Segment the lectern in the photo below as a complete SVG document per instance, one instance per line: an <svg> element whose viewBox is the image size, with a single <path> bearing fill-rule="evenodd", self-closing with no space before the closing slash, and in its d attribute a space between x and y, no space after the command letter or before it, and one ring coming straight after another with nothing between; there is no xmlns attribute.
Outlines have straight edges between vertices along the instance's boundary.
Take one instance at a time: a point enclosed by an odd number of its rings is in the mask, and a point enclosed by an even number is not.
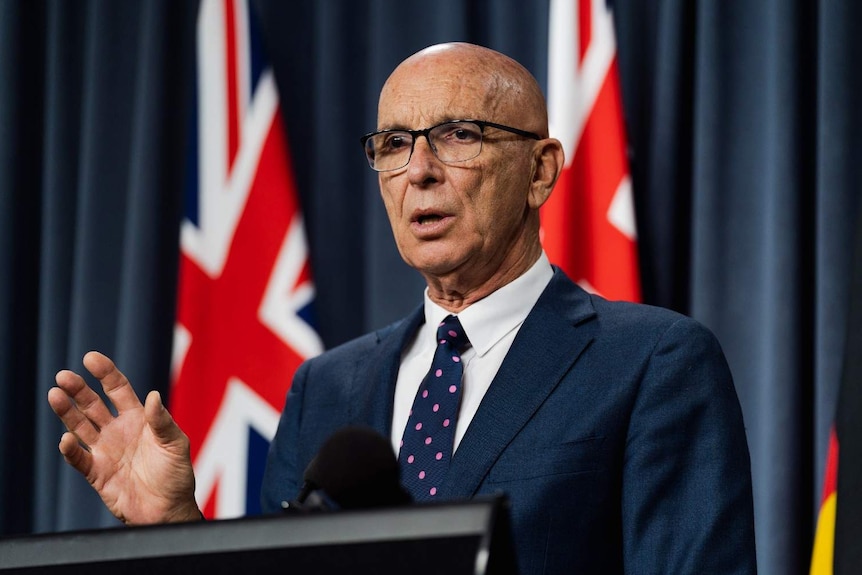
<svg viewBox="0 0 862 575"><path fill-rule="evenodd" d="M431 504L372 510L304 513L193 523L138 527L129 527L17 537L0 540L0 573L127 574L159 574L286 573L290 574L457 575L515 575L516 567L511 541L507 502L503 497L459 503Z"/></svg>

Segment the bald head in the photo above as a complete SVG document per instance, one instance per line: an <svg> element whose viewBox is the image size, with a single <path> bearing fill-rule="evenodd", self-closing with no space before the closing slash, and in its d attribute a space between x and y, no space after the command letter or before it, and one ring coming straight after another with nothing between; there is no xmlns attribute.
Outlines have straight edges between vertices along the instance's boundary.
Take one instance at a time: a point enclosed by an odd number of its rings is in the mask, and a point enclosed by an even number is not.
<svg viewBox="0 0 862 575"><path fill-rule="evenodd" d="M444 109L424 127L446 119L480 119L504 123L508 122L544 137L548 135L547 109L544 97L535 79L529 71L512 58L491 49L467 43L445 43L426 48L405 59L393 72L384 85L380 97L378 111L378 128L395 127L387 125L389 108L412 99L422 99L430 84L445 86L452 96Z"/></svg>

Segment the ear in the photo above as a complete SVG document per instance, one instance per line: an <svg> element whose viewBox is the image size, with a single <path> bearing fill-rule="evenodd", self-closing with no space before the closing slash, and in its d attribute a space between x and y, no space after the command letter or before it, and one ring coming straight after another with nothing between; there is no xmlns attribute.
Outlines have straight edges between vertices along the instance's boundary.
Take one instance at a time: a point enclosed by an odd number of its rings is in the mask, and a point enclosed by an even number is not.
<svg viewBox="0 0 862 575"><path fill-rule="evenodd" d="M564 166L564 152L561 142L554 138L547 138L537 142L534 149L533 166L533 171L528 199L529 208L538 209L547 200Z"/></svg>

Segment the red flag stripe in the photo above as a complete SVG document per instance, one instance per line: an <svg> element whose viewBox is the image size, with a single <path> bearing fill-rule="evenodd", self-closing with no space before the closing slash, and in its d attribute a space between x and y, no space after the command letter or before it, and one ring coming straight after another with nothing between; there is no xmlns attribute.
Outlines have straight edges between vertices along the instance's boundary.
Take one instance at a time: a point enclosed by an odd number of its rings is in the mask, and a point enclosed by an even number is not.
<svg viewBox="0 0 862 575"><path fill-rule="evenodd" d="M832 575L834 571L835 539L837 504L837 481L839 461L839 445L835 428L833 427L830 432L826 470L820 507L817 522L811 563L809 571L810 575Z"/></svg>
<svg viewBox="0 0 862 575"><path fill-rule="evenodd" d="M591 41L592 29L592 8L590 2L578 2L578 11L579 15L577 24L573 22L572 25L573 29L577 25L579 32L579 62L583 62Z"/></svg>
<svg viewBox="0 0 862 575"><path fill-rule="evenodd" d="M228 168L228 174L232 170L239 146L240 122L238 95L237 60L236 18L233 1L223 2L225 18L225 26L226 48L224 56L227 73L226 82L227 108L226 112L227 116L228 142L226 161Z"/></svg>
<svg viewBox="0 0 862 575"><path fill-rule="evenodd" d="M550 109L552 129L563 130L558 136L567 146L566 153L569 160L551 196L542 209L542 241L549 258L582 286L612 299L641 300L634 218L619 81L610 18L602 0L580 0L576 11L572 9L571 18L559 17L572 7L564 2L552 3L552 29L550 50L579 50L575 69L569 78L553 76L565 73L568 67L551 66L551 81L566 90L553 89ZM561 30L559 22L569 22L572 30ZM567 60L552 52L548 59ZM574 33L578 42L570 43ZM571 110L561 110L561 106L568 106Z"/></svg>
<svg viewBox="0 0 862 575"><path fill-rule="evenodd" d="M839 446L834 426L830 433L827 457L827 463L825 473L823 489L821 500L821 506L830 495L836 491L837 487L837 480L839 456Z"/></svg>

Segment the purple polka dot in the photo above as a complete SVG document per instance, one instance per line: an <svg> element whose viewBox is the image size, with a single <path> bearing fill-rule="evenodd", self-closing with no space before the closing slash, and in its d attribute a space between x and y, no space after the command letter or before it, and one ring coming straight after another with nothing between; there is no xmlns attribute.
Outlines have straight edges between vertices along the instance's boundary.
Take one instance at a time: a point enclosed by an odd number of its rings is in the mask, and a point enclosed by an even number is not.
<svg viewBox="0 0 862 575"><path fill-rule="evenodd" d="M399 446L399 447L403 447L404 443L403 440L401 440Z"/></svg>
<svg viewBox="0 0 862 575"><path fill-rule="evenodd" d="M456 385L452 384L454 385L450 385L449 390L450 393L454 393L458 390L457 389Z"/></svg>
<svg viewBox="0 0 862 575"><path fill-rule="evenodd" d="M430 436L425 439L425 443L426 445L430 445L432 443L432 439Z"/></svg>
<svg viewBox="0 0 862 575"><path fill-rule="evenodd" d="M409 455L407 459L407 461L410 465L411 464L413 463L415 459L414 455Z"/></svg>
<svg viewBox="0 0 862 575"><path fill-rule="evenodd" d="M437 489L436 487L432 487L429 491L429 494L432 496L436 495L437 491Z"/></svg>
<svg viewBox="0 0 862 575"><path fill-rule="evenodd" d="M453 337L457 337L457 332L453 330L449 330L448 333L449 335Z"/></svg>
<svg viewBox="0 0 862 575"><path fill-rule="evenodd" d="M458 356L452 356L452 361L456 363L460 362L460 357Z"/></svg>
<svg viewBox="0 0 862 575"><path fill-rule="evenodd" d="M439 409L439 404L434 404L434 406L432 408L433 412L435 412L436 413Z"/></svg>
<svg viewBox="0 0 862 575"><path fill-rule="evenodd" d="M448 418L443 421L443 427L448 427L450 424L450 418L449 420Z"/></svg>
<svg viewBox="0 0 862 575"><path fill-rule="evenodd" d="M440 369L438 368L435 373L436 377L441 377L443 372L442 369Z"/></svg>
<svg viewBox="0 0 862 575"><path fill-rule="evenodd" d="M422 423L420 422L415 425L415 428L417 431L422 429Z"/></svg>
<svg viewBox="0 0 862 575"><path fill-rule="evenodd" d="M439 344L445 344L446 342L446 340L445 339L441 339L440 341L439 339Z"/></svg>
<svg viewBox="0 0 862 575"><path fill-rule="evenodd" d="M420 479L424 479L426 475L425 471L424 470L419 472L418 477Z"/></svg>
<svg viewBox="0 0 862 575"><path fill-rule="evenodd" d="M442 459L443 455L443 453L442 452L438 452L435 457L438 461Z"/></svg>
<svg viewBox="0 0 862 575"><path fill-rule="evenodd" d="M427 398L429 393L427 389L423 391L422 396L423 398Z"/></svg>

